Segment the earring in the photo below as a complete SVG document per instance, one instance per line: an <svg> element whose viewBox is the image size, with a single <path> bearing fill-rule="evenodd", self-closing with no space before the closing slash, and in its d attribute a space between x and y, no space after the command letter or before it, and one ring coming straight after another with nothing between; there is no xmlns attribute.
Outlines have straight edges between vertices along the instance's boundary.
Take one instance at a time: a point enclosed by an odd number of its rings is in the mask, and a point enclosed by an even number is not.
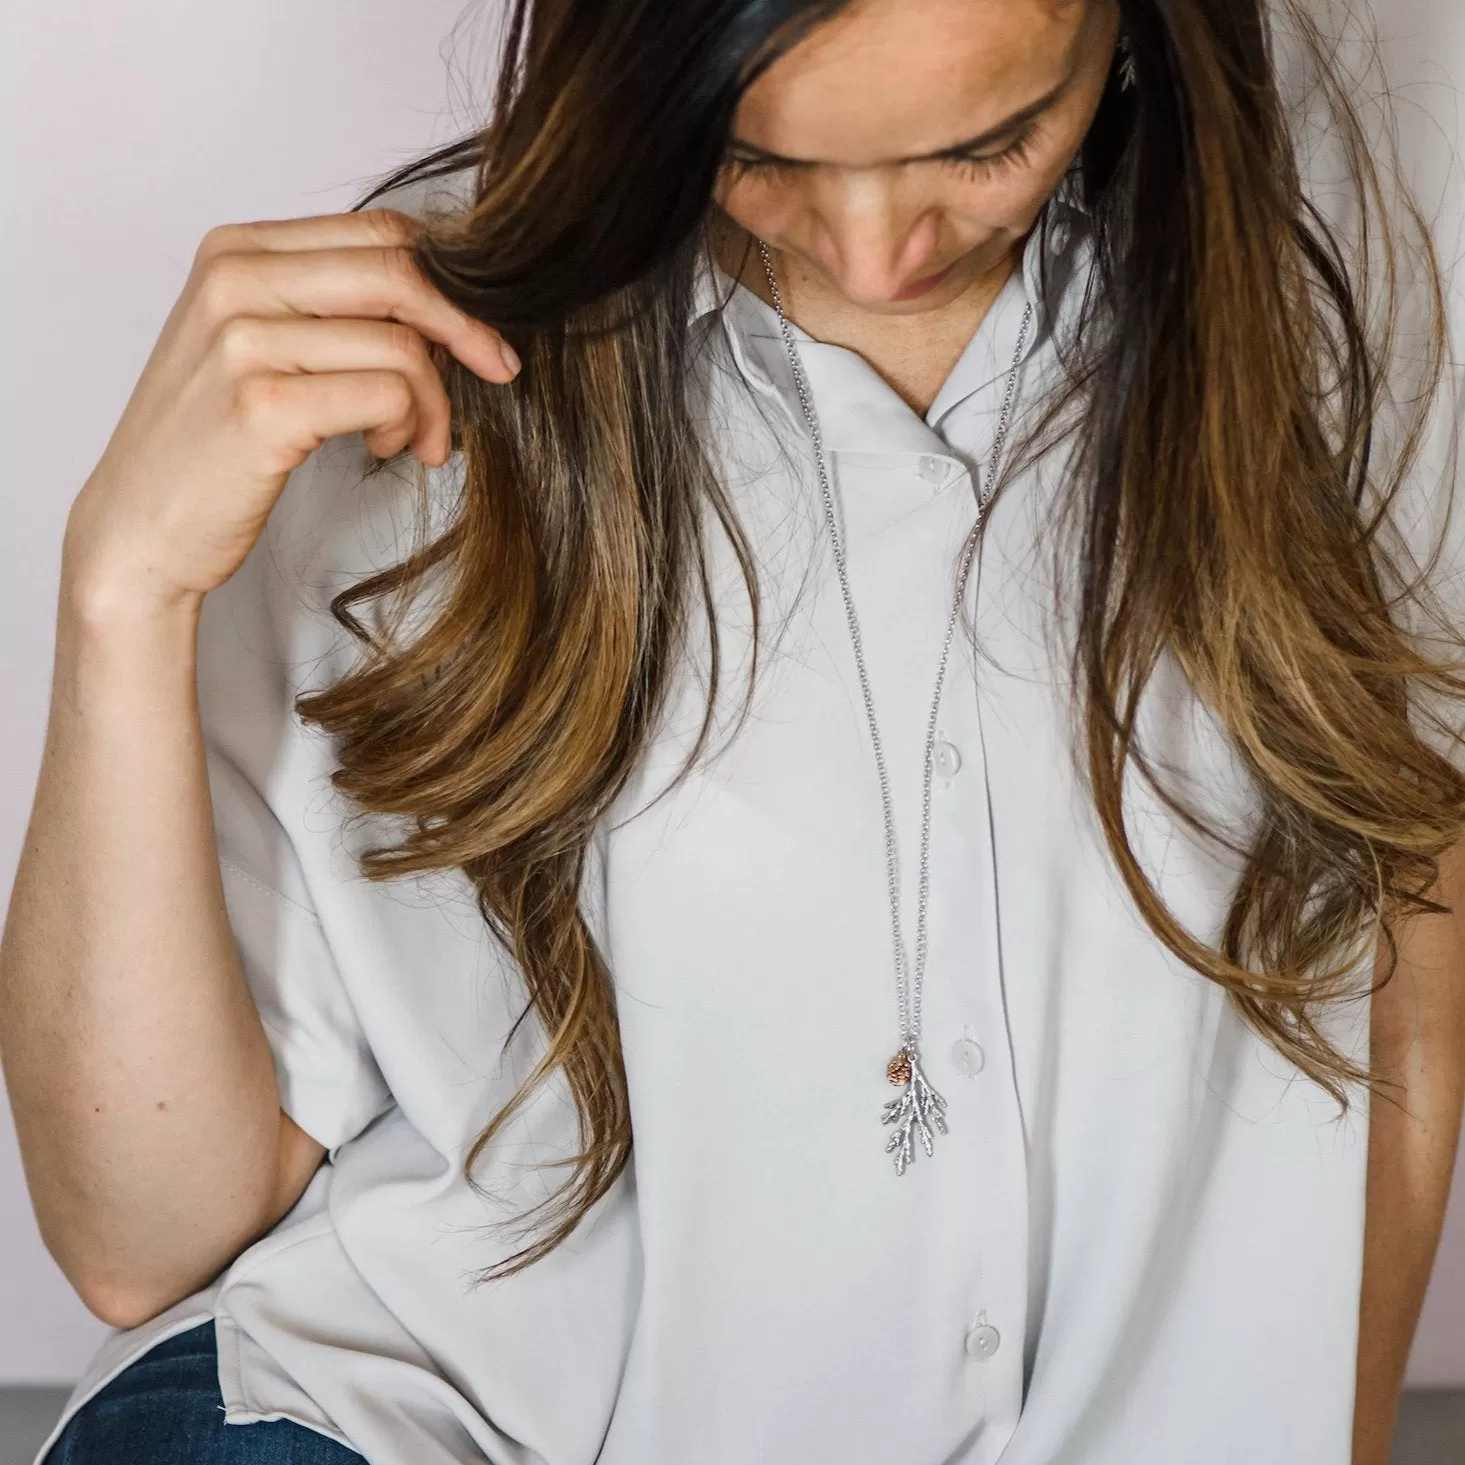
<svg viewBox="0 0 1465 1465"><path fill-rule="evenodd" d="M1128 91L1134 88L1138 82L1137 70L1133 50L1132 42L1128 34L1122 34L1118 44L1122 60L1120 68L1120 83L1122 91Z"/></svg>

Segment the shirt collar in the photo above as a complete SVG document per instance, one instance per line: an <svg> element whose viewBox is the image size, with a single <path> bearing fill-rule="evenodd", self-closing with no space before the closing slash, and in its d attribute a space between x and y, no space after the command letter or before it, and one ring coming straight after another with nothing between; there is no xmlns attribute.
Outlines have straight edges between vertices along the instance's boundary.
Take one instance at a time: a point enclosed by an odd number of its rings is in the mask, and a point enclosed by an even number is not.
<svg viewBox="0 0 1465 1465"><path fill-rule="evenodd" d="M1023 315L1029 304L1034 310L1020 360L1028 361L1071 307L1088 244L1087 216L1072 174L1048 205L1046 217L1029 237L1020 263L954 366L924 418L909 408L869 364L852 350L816 341L790 322L813 398L825 447L832 452L925 453L942 452L941 426L954 411L1007 375L1015 359ZM732 280L704 251L695 280L691 319L694 324L719 311L724 337L738 370L755 390L774 400L801 433L806 428L775 312L750 290ZM1048 290L1043 290L1045 262Z"/></svg>

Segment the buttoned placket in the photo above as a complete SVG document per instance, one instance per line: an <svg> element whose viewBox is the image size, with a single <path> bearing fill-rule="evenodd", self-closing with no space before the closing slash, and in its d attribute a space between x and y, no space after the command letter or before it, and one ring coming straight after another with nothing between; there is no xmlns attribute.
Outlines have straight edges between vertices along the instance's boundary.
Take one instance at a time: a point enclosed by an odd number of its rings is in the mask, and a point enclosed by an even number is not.
<svg viewBox="0 0 1465 1465"><path fill-rule="evenodd" d="M953 1135L962 1134L960 1213L978 1253L967 1279L965 1328L959 1340L965 1385L984 1424L968 1459L994 1462L1017 1426L1023 1400L1028 1304L1028 1184L1026 1148L1007 1009L990 781L994 775L982 726L981 668L960 625L952 649L937 744L948 748L944 778L939 755L933 777L931 946L927 969L925 1045L929 1067L940 1073L950 1107ZM963 507L959 522L969 528L976 503L971 474L954 462L950 496ZM982 630L982 557L979 546L969 579L964 622ZM987 389L994 397L1005 384L999 380Z"/></svg>
<svg viewBox="0 0 1465 1465"><path fill-rule="evenodd" d="M950 1131L930 1163L907 1172L957 1226L950 1281L961 1318L951 1337L953 1387L970 1396L971 1415L983 1426L964 1462L994 1463L1016 1428L1023 1401L1029 1292L1027 1154L1005 993L994 827L979 675L963 624L981 628L981 553L977 553L968 582L964 612L953 639L933 760L928 959L923 1000L923 1051L928 1073L947 1099ZM819 343L795 331L821 426L897 814L907 948L914 954L921 762L929 703L960 545L975 514L977 459L985 466L1028 293L1035 285L1031 253L946 381L923 422L854 353ZM912 567L941 593L930 598L940 622L920 644L932 649L901 675L909 648L884 642L883 628L901 623L901 576L871 573L865 547L899 534L905 517L934 511L946 517L941 566ZM781 341L767 329L769 311L745 341L732 331L733 353L748 380L780 408L802 438L807 435ZM970 456L933 427L944 419L964 429Z"/></svg>

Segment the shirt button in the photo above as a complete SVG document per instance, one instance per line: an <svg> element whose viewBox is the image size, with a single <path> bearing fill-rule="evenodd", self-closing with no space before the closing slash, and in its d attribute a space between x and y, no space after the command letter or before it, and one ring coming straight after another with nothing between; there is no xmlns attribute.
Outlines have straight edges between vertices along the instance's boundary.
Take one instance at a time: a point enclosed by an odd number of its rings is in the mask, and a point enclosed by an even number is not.
<svg viewBox="0 0 1465 1465"><path fill-rule="evenodd" d="M919 474L925 481L934 486L944 482L946 475L946 466L940 458L932 456L925 456L920 459L918 467Z"/></svg>
<svg viewBox="0 0 1465 1465"><path fill-rule="evenodd" d="M980 1045L974 1040L964 1038L953 1044L952 1055L953 1062L959 1073L972 1078L982 1070L985 1060L984 1053Z"/></svg>
<svg viewBox="0 0 1465 1465"><path fill-rule="evenodd" d="M997 1329L988 1324L982 1323L973 1327L967 1332L964 1344L965 1352L971 1357L985 1361L995 1354L1000 1344L1000 1335Z"/></svg>
<svg viewBox="0 0 1465 1465"><path fill-rule="evenodd" d="M943 778L950 778L958 772L961 766L961 758L958 749L949 742L939 741L933 749L933 761L934 771Z"/></svg>

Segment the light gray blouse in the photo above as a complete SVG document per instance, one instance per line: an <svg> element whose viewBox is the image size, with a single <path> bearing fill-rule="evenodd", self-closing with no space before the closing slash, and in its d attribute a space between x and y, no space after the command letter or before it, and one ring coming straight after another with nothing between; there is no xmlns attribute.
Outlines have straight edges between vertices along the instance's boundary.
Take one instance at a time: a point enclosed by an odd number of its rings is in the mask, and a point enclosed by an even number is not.
<svg viewBox="0 0 1465 1465"><path fill-rule="evenodd" d="M923 1046L930 1077L949 1102L949 1133L898 1178L880 1121L897 1027L878 782L806 435L771 311L746 290L708 275L697 300L707 371L704 432L758 556L770 637L750 720L664 799L702 708L694 658L680 673L660 736L594 844L583 902L614 974L635 1130L634 1164L567 1245L519 1276L475 1290L469 1276L514 1249L495 1228L560 1181L531 1165L576 1148L573 1106L558 1077L504 1132L477 1168L485 1202L460 1177L463 1154L544 1051L532 1020L503 1048L524 999L511 961L487 934L459 875L381 887L358 877L354 856L382 831L353 824L328 785L332 749L292 715L294 694L338 675L354 654L324 610L332 592L405 548L412 498L391 473L366 482L360 436L332 440L299 469L247 566L205 608L200 692L229 915L274 1053L283 1108L330 1153L294 1210L209 1286L143 1326L108 1337L65 1417L151 1344L213 1317L229 1423L285 1416L351 1445L376 1465L1025 1465L1346 1465L1350 1451L1368 1125L1364 1090L1349 1117L1240 1023L1222 992L1168 955L1120 886L1075 767L1052 517L1069 483L1060 454L1006 482L967 589L967 621L955 640L938 725ZM1029 411L1059 371L1052 343L1087 274L1083 217L1057 202L1053 298L1040 295L1037 240L922 419L854 353L799 336L830 459L891 781L911 933L925 725L956 568L1025 304L1037 310L1020 382ZM1146 699L1144 737L1216 817L1244 829L1252 800L1222 732L1167 663ZM1235 870L1135 786L1131 829L1140 856L1181 919L1209 940L1220 931ZM714 535L714 573L729 652L728 725L748 647L746 602L724 540ZM1331 1013L1323 1030L1355 1059L1367 1049L1368 1000ZM416 210L421 185L389 201Z"/></svg>

